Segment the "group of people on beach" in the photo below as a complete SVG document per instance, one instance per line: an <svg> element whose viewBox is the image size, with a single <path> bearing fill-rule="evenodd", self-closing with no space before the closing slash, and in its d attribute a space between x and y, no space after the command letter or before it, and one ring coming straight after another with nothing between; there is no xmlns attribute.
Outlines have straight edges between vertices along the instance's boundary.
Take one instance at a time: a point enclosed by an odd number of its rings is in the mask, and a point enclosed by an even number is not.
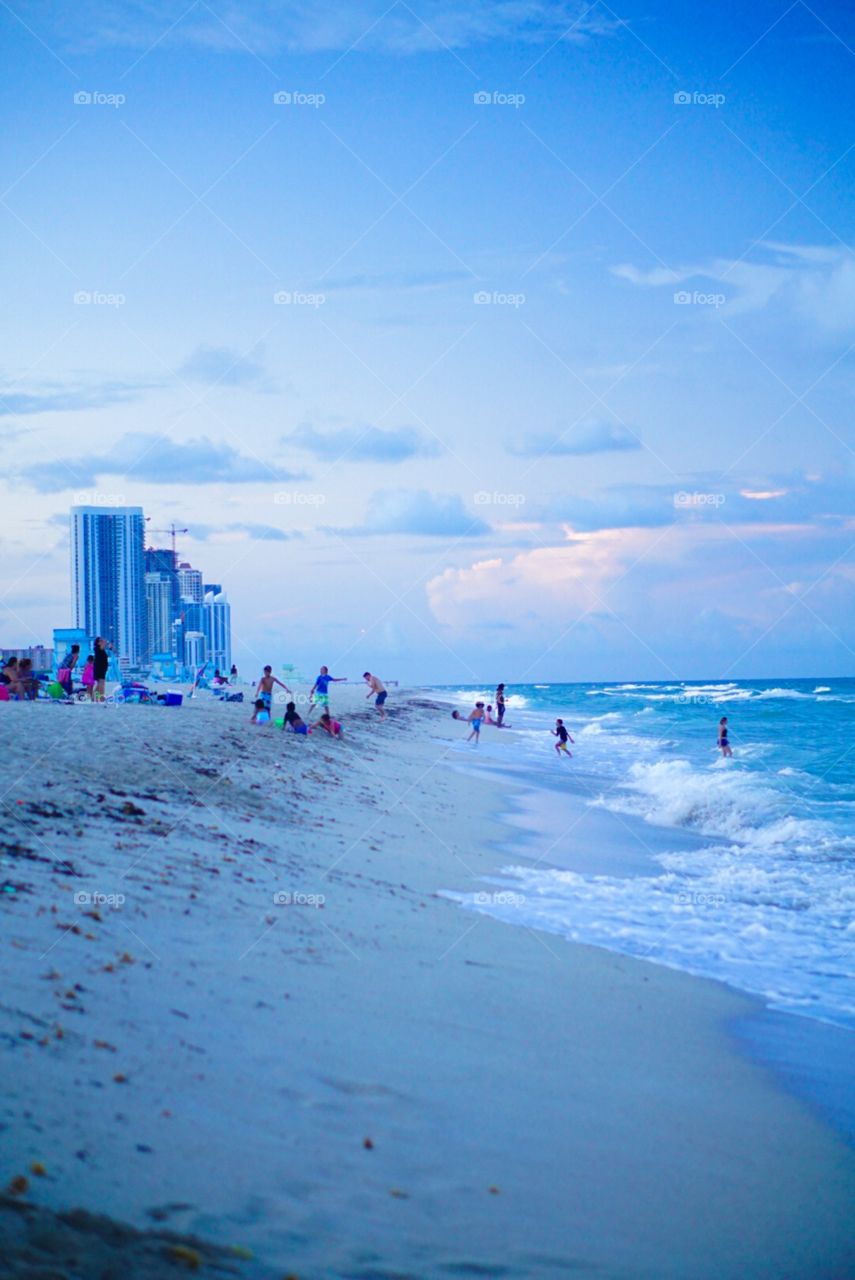
<svg viewBox="0 0 855 1280"><path fill-rule="evenodd" d="M330 737L341 738L343 731L342 723L332 717L329 707L329 687L332 683L345 682L347 677L332 677L327 666L323 665L312 687L309 697L309 711L320 710L319 719L312 725L307 724L297 710L294 699L287 702L281 725L283 729L305 737L314 729L325 731ZM275 685L279 686L293 699L293 690L272 673L272 665L266 665L256 687L252 723L258 725L268 725L272 723L272 705ZM365 698L373 698L382 721L386 718L385 705L388 693L382 680L367 670L362 676L369 688Z"/></svg>
<svg viewBox="0 0 855 1280"><path fill-rule="evenodd" d="M497 728L511 728L511 724L505 723L504 717L506 709L505 684L501 683L497 686L495 698L495 715L493 705L478 701L468 716L464 716L457 710L452 711L452 718L470 724L471 728L466 741L472 742L477 746L480 740L480 732L483 725L491 725ZM550 732L556 738L555 749L558 756L572 756L568 746L568 741L575 744L564 724L563 719L557 717L554 728Z"/></svg>
<svg viewBox="0 0 855 1280"><path fill-rule="evenodd" d="M91 702L102 702L105 698L105 686L110 660L109 651L113 646L107 639L99 636L95 639L94 652L87 656L85 663L81 664L81 649L79 643L71 644L57 670L56 681L67 698L74 696L74 676L79 673L82 687ZM0 675L0 700L18 699L23 700L35 700L39 695L40 678L34 674L31 659L11 657L3 665Z"/></svg>

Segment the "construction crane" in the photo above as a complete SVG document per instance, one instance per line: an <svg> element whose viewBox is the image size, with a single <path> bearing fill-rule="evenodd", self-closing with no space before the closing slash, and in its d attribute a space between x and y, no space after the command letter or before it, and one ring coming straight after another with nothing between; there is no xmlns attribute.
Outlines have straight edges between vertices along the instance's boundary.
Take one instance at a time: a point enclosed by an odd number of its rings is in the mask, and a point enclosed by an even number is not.
<svg viewBox="0 0 855 1280"><path fill-rule="evenodd" d="M189 532L189 528L178 528L173 522L168 529L151 529L147 532L154 534L168 534L171 538L171 546L174 564L177 566L176 535L181 534L185 534ZM151 518L146 517L146 523Z"/></svg>

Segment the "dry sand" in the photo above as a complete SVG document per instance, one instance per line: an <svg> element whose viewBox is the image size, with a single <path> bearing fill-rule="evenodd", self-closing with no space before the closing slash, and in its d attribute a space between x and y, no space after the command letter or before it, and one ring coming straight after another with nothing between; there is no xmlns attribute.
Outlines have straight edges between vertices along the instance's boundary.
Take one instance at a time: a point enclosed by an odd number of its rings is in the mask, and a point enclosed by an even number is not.
<svg viewBox="0 0 855 1280"><path fill-rule="evenodd" d="M204 695L181 708L12 705L0 707L4 826L0 855L4 966L0 1024L4 1093L0 1185L26 1176L17 1198L39 1210L0 1204L7 1275L163 1277L198 1264L197 1274L308 1277L561 1276L576 1273L622 1280L846 1277L853 1274L854 1153L756 1065L734 1053L723 1026L753 1004L722 986L465 912L438 892L473 888L502 861L489 842L508 837L496 815L502 800L495 780L460 771L462 729L431 696L392 690L383 725L359 688L332 686L333 704L347 725L344 742L302 738L249 726L250 705L217 705ZM58 1219L75 1207L148 1232L190 1234L209 1247L116 1229L116 1261L103 1261L110 1226L84 1214ZM40 1241L65 1240L52 1265L33 1249L32 1230Z"/></svg>

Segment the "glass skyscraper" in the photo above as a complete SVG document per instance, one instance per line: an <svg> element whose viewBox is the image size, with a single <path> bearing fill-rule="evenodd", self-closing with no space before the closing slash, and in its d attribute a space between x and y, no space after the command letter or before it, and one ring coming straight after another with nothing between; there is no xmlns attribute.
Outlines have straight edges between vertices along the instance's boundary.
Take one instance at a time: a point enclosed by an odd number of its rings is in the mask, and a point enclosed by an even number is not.
<svg viewBox="0 0 855 1280"><path fill-rule="evenodd" d="M142 507L100 507L79 506L71 508L71 565L74 624L92 636L103 636L113 644L121 662L130 666L139 666L148 655L144 541L145 522Z"/></svg>

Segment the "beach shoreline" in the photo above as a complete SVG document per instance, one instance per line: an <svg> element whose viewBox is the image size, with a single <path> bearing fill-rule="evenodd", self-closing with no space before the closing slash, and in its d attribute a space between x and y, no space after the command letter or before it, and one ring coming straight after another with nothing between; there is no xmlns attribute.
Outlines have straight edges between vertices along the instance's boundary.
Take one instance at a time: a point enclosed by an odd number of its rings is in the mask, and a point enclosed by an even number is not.
<svg viewBox="0 0 855 1280"><path fill-rule="evenodd" d="M441 891L470 890L497 871L496 844L507 836L496 781L459 771L459 733L440 694L395 690L384 726L359 690L342 688L333 700L346 726L344 743L305 741L248 726L249 708L201 700L184 708L8 707L0 724L7 761L23 749L40 770L3 799L20 851L6 847L4 873L24 886L6 901L5 987L17 995L1 1012L6 1076L4 1182L42 1162L29 1193L48 1210L82 1206L140 1226L171 1203L170 1225L220 1245L246 1248L280 1272L312 1276L483 1274L552 1276L574 1267L616 1277L840 1276L855 1256L845 1210L855 1190L855 1158L840 1138L731 1045L726 1025L756 1011L756 1002L717 983L459 910ZM70 899L82 883L87 892L126 900L84 910L75 934ZM71 788L56 773L71 751L77 764Z"/></svg>

